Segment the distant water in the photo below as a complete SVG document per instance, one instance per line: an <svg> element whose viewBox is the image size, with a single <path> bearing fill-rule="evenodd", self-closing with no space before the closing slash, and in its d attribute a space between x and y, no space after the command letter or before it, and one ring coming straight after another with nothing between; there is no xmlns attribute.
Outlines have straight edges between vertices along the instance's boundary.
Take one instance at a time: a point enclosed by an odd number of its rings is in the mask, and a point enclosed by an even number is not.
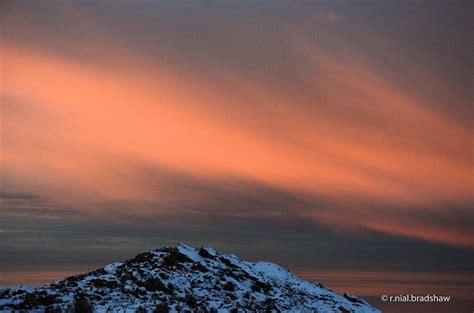
<svg viewBox="0 0 474 313"><path fill-rule="evenodd" d="M26 271L20 272L0 272L0 286L34 285L33 286L45 285L72 275L88 272L92 269L84 269L86 270L63 271L53 271L31 272Z"/></svg>
<svg viewBox="0 0 474 313"><path fill-rule="evenodd" d="M325 286L341 294L347 292L363 297L373 306L387 313L417 313L421 312L442 313L474 312L474 274L443 274L421 273L373 272L307 272L296 272L295 274L309 281L320 282ZM81 269L72 271L15 272L0 272L0 286L31 285L44 285L71 275L87 272L91 269ZM450 302L442 303L384 302L380 300L382 295L394 296L407 294L421 295L434 294L440 296L451 296Z"/></svg>
<svg viewBox="0 0 474 313"><path fill-rule="evenodd" d="M474 274L452 274L420 273L380 272L296 272L297 275L309 281L320 282L325 286L341 294L347 292L361 296L365 299L373 306L385 312L392 313L418 313L422 312L441 313L460 313L465 312L470 313L474 312ZM406 295L406 294L421 295L426 295L451 296L450 302L435 303L419 302L420 303L408 302L383 302L380 296L385 295L389 296Z"/></svg>

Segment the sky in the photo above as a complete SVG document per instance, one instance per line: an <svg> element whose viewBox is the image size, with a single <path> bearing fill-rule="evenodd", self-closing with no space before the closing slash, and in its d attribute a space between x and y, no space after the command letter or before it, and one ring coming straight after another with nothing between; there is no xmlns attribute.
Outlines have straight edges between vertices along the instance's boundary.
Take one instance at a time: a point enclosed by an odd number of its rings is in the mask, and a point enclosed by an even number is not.
<svg viewBox="0 0 474 313"><path fill-rule="evenodd" d="M354 271L473 273L474 241L472 198L472 1L228 1L4 1L0 2L0 128L0 271L14 272L88 269L132 256L140 251L181 242L196 246L206 245L250 260L270 260L296 271Z"/></svg>

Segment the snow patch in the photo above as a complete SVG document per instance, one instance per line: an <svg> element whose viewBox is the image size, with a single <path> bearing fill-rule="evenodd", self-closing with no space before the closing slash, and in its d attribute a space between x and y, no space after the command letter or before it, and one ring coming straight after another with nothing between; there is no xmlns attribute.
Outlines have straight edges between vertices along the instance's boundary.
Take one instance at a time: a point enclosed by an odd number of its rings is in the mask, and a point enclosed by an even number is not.
<svg viewBox="0 0 474 313"><path fill-rule="evenodd" d="M197 249L180 243L175 247L166 247L142 253L124 262L117 262L83 275L72 276L48 286L33 287L29 286L0 287L0 312L22 311L44 313L46 307L65 313L75 303L81 302L93 307L94 312L135 312L139 310L150 312L163 310L171 312L192 311L206 311L229 312L236 308L243 312L267 311L294 312L339 312L374 313L379 311L373 308L363 299L349 294L339 295L317 284L302 280L278 265L266 262L255 263L243 261L235 255L222 254L211 248Z"/></svg>

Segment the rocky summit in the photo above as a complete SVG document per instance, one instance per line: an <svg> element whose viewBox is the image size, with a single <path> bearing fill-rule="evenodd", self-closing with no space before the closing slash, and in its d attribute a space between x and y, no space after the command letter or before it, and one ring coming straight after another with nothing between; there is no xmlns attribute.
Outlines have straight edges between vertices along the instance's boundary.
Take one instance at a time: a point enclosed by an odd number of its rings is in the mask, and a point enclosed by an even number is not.
<svg viewBox="0 0 474 313"><path fill-rule="evenodd" d="M243 261L236 256L219 253L210 247L197 249L179 243L176 247L166 247L141 253L131 259L121 262L114 263L88 273L69 277L46 286L0 287L0 312L165 312L350 312L379 312L362 299L347 293L341 296L321 285L302 280L278 265L266 262L251 262Z"/></svg>

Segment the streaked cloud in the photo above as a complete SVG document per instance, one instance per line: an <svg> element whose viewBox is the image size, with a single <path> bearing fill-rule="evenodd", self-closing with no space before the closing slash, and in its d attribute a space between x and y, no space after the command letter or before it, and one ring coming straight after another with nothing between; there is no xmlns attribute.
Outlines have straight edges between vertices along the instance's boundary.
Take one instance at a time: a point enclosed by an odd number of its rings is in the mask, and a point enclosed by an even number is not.
<svg viewBox="0 0 474 313"><path fill-rule="evenodd" d="M131 201L156 201L205 202L199 191L191 194L184 189L169 190L166 186L173 178L158 172L154 178L138 168L143 164L186 175L191 179L219 182L245 180L308 198L325 199L335 208L324 212L308 207L294 212L335 226L366 227L388 232L455 244L469 245L471 235L461 234L454 236L444 230L417 225L407 226L406 222L376 219L381 208L406 207L432 214L438 202L468 201L470 196L470 160L464 149L470 137L470 129L458 124L391 84L362 64L341 64L312 44L300 45L298 53L307 58L309 91L299 98L250 78L222 70L220 86L154 60L135 59L130 55L112 55L109 63L117 65L127 58L127 66L99 66L32 51L4 42L6 79L2 89L4 125L2 166L23 186L53 200L94 212L98 207L93 205L94 200ZM168 213L155 206L149 211L136 210L136 215ZM180 212L180 205L165 209ZM367 201L377 203L376 207L366 206ZM9 98L22 106L10 104Z"/></svg>
<svg viewBox="0 0 474 313"><path fill-rule="evenodd" d="M2 217L10 219L32 217L43 220L84 222L93 219L115 223L171 222L175 230L198 231L191 221L200 219L205 227L215 223L228 226L228 221L277 231L274 225L293 229L308 227L337 236L348 238L381 235L432 243L472 249L473 232L465 222L472 219L472 165L471 152L472 126L469 118L468 89L463 89L462 49L450 48L448 56L438 54L444 48L410 50L418 36L404 45L397 40L398 32L388 29L379 32L361 12L338 5L288 7L276 4L269 9L263 5L212 4L204 9L191 3L134 5L122 3L115 6L57 3L48 8L40 3L9 4L3 20L1 106ZM216 237L238 237L249 244L235 226L232 234L218 229ZM445 77L439 76L438 60L450 59ZM107 244L117 247L114 237L100 234ZM437 36L451 37L437 30Z"/></svg>

